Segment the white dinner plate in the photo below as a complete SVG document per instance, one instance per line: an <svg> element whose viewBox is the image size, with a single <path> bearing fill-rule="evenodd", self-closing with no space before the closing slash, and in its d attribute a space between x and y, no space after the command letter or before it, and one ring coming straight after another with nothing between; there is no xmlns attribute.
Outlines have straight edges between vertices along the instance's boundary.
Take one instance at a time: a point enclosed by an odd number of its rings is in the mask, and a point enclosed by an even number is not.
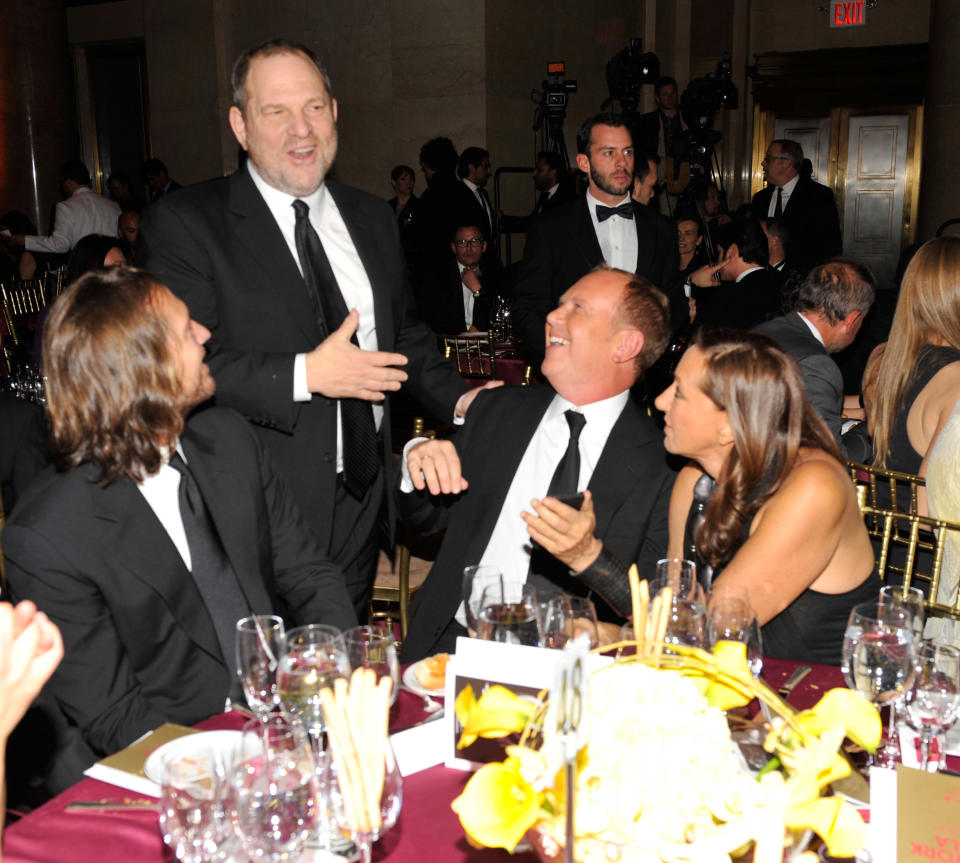
<svg viewBox="0 0 960 863"><path fill-rule="evenodd" d="M445 691L445 687L441 687L434 689L424 687L419 681L416 676L415 669L426 660L422 660L408 667L403 673L402 680L405 686L410 690L420 695L433 696L443 696Z"/></svg>
<svg viewBox="0 0 960 863"><path fill-rule="evenodd" d="M188 757L202 749L209 748L224 754L228 763L234 749L239 743L242 733L238 730L215 730L192 734L170 741L152 752L144 762L144 771L147 777L158 785L162 785L162 763L168 754L176 752L180 757Z"/></svg>

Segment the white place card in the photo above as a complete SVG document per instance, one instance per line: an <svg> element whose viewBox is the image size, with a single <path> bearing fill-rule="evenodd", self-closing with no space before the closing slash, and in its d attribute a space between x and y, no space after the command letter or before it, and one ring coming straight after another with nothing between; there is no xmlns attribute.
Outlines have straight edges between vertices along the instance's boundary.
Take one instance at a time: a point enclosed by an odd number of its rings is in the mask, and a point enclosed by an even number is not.
<svg viewBox="0 0 960 863"><path fill-rule="evenodd" d="M390 736L391 743L401 775L405 777L442 763L445 758L445 722L438 718L396 733Z"/></svg>

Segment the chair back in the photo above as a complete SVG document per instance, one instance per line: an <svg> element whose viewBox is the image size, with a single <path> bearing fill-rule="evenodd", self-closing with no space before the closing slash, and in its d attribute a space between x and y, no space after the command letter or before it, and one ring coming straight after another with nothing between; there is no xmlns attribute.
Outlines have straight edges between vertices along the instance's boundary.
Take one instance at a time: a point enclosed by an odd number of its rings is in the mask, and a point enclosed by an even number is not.
<svg viewBox="0 0 960 863"><path fill-rule="evenodd" d="M960 619L960 592L955 588L949 601L938 601L945 550L951 539L960 547L960 524L942 519L901 512L895 509L871 505L867 498L868 486L858 486L858 501L870 536L879 541L880 552L877 562L877 569L880 579L887 582L891 575L898 576L905 590L911 586L920 586L928 596L925 603L928 614ZM920 549L930 552L931 566L929 571L924 571L918 566ZM891 563L891 551L898 547L905 549L905 562L902 566ZM952 565L960 567L960 560L955 560Z"/></svg>
<svg viewBox="0 0 960 863"><path fill-rule="evenodd" d="M455 361L459 372L463 377L472 378L494 379L496 375L496 361L493 332L483 333L448 334L439 336L444 356Z"/></svg>
<svg viewBox="0 0 960 863"><path fill-rule="evenodd" d="M883 507L887 506L908 514L918 514L918 489L926 484L925 478L917 475L879 468L856 462L847 462L846 466L856 487L865 489L865 502L873 507ZM884 501L880 494L881 489L890 495Z"/></svg>
<svg viewBox="0 0 960 863"><path fill-rule="evenodd" d="M46 297L55 299L60 296L65 286L67 267L65 264L48 273L45 289Z"/></svg>
<svg viewBox="0 0 960 863"><path fill-rule="evenodd" d="M0 293L7 330L15 346L19 345L20 339L17 329L17 323L24 318L42 311L46 304L46 298L43 280L39 278L17 281L8 285L0 285Z"/></svg>

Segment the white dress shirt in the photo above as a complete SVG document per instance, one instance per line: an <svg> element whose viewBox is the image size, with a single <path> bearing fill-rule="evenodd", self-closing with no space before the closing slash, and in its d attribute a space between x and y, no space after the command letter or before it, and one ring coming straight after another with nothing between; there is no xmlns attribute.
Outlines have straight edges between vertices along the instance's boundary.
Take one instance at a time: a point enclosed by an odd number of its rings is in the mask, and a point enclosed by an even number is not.
<svg viewBox="0 0 960 863"><path fill-rule="evenodd" d="M793 314L797 314L820 344L825 347L825 342L823 336L815 325L804 315L798 312L793 312Z"/></svg>
<svg viewBox="0 0 960 863"><path fill-rule="evenodd" d="M782 191L781 198L781 206L782 212L785 212L789 200L799 180L799 175L797 175L781 187ZM777 187L773 187L772 193L767 215L769 217L774 217L776 208L777 196Z"/></svg>
<svg viewBox="0 0 960 863"><path fill-rule="evenodd" d="M179 505L179 486L182 474L169 465L169 450L163 453L163 464L158 472L137 483L137 487L155 514L179 553L187 569L192 572L192 560ZM186 459L178 441L176 448L186 464Z"/></svg>
<svg viewBox="0 0 960 863"><path fill-rule="evenodd" d="M460 284L462 289L465 325L463 329L464 332L468 331L473 322L473 315L475 303L475 295L470 289L462 280L463 271L467 268L457 260L458 271L461 278ZM479 266L473 270L479 278L481 274Z"/></svg>
<svg viewBox="0 0 960 863"><path fill-rule="evenodd" d="M121 209L117 203L97 194L89 187L79 186L68 199L56 205L53 231L50 236L28 235L23 239L26 251L63 254L72 250L79 240L88 235L93 234L116 237Z"/></svg>
<svg viewBox="0 0 960 863"><path fill-rule="evenodd" d="M597 216L596 206L609 206L598 200L587 191L586 196L588 209L604 260L610 266L632 273L636 271L638 252L638 244L636 222L632 219L625 219L618 215L614 215L600 223ZM629 193L620 201L613 206L632 201Z"/></svg>
<svg viewBox="0 0 960 863"><path fill-rule="evenodd" d="M372 286L342 217L332 196L327 193L323 184L311 195L299 197L308 205L310 222L320 238L348 310L357 309L359 313L358 343L361 349L371 351L378 350ZM247 164L251 177L264 199L284 237L293 258L302 275L303 271L297 252L295 238L296 214L292 204L297 198L274 188L259 176L249 159ZM305 354L298 354L294 360L294 401L309 401L312 397L307 386ZM342 423L338 404L337 471L343 471ZM373 404L374 419L378 430L382 421L383 409L379 404Z"/></svg>
<svg viewBox="0 0 960 863"><path fill-rule="evenodd" d="M486 202L477 185L465 178L461 178L461 182L470 190L474 197L480 205L487 218L487 226L476 226L484 229L484 232L488 234L492 233L492 229L493 221L491 212Z"/></svg>

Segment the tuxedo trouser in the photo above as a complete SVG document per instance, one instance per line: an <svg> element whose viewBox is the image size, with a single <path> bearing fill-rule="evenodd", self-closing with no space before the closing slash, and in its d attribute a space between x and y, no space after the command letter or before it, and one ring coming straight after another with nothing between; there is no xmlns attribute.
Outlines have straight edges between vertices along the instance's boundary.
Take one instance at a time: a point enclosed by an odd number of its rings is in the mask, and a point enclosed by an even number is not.
<svg viewBox="0 0 960 863"><path fill-rule="evenodd" d="M342 475L338 477L330 551L331 557L343 570L347 591L354 606L359 622L365 623L368 613L368 606L375 577L380 548L379 528L381 511L384 505L384 474L381 468L362 500L353 497L347 490L342 481Z"/></svg>

